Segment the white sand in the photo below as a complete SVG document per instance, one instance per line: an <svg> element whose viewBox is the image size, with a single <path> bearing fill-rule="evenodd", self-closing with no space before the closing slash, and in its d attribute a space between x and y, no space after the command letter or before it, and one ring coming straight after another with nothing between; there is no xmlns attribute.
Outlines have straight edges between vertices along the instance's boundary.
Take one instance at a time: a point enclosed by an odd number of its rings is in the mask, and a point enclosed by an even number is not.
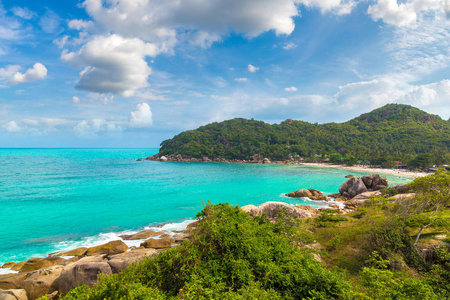
<svg viewBox="0 0 450 300"><path fill-rule="evenodd" d="M414 172L406 170L398 169L394 169L374 168L366 166L356 165L355 166L337 165L325 163L308 163L304 162L300 165L319 167L337 168L352 171L356 171L372 173L403 176L414 177L414 178L426 176L433 174L434 173L418 172Z"/></svg>

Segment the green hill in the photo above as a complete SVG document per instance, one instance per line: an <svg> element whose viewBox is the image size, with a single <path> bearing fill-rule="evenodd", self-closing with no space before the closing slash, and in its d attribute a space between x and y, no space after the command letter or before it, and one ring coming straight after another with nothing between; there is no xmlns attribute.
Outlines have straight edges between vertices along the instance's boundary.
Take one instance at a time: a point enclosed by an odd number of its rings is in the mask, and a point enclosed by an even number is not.
<svg viewBox="0 0 450 300"><path fill-rule="evenodd" d="M419 154L423 153L430 154L432 162L440 164L445 163L450 159L450 122L443 120L438 116L430 114L408 105L389 104L343 123L313 124L301 121L294 121L289 119L278 124L271 125L264 122L239 118L216 123L212 123L194 130L185 131L168 140L161 143L160 155L180 154L184 157L203 158L248 159L255 154L260 154L273 160L283 160L293 157L324 159L333 153L340 153L343 157L350 155L355 156L357 160L369 161L373 164L384 164L388 161L399 160L410 161Z"/></svg>

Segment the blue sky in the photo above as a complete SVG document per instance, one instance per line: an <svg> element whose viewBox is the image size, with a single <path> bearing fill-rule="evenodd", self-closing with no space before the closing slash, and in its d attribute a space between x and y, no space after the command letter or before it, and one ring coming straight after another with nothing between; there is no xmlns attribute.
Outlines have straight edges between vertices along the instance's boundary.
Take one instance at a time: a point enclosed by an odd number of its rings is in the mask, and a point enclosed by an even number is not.
<svg viewBox="0 0 450 300"><path fill-rule="evenodd" d="M153 0L44 0L40 1L0 0L0 147L158 147L160 142L180 132L213 122L239 117L252 118L275 124L288 118L320 123L345 121L388 103L410 104L446 119L450 118L450 0L180 0L157 1Z"/></svg>

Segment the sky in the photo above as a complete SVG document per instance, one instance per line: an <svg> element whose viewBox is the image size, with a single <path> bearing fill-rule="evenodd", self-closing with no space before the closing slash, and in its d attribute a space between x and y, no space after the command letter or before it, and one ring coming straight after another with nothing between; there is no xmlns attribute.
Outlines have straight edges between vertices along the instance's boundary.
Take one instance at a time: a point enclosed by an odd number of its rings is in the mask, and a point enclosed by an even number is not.
<svg viewBox="0 0 450 300"><path fill-rule="evenodd" d="M112 147L135 148L158 147L161 142L181 132L214 122L240 117L278 123L288 118L316 123L343 122L388 103L409 104L446 119L450 118L450 0L145 0L0 0L0 147Z"/></svg>

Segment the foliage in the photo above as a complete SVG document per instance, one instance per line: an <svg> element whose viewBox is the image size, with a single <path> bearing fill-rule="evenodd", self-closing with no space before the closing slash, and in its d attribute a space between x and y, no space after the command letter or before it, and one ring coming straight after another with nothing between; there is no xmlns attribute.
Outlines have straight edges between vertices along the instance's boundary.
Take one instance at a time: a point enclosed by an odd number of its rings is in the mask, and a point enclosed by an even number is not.
<svg viewBox="0 0 450 300"><path fill-rule="evenodd" d="M293 157L303 157L309 160L322 160L328 156L331 163L340 163L343 155L347 158L347 163L354 164L357 160L368 161L375 165L380 165L384 167L395 167L395 161L412 162L413 166L424 168L434 163L446 163L450 156L450 122L407 105L389 104L380 108L344 123L312 124L306 122L289 120L281 123L270 125L261 121L241 119L233 119L218 123L212 123L194 130L183 132L161 143L160 155L179 154L183 156L199 158L206 156L211 158L244 159L248 160L253 154L259 154L272 160L284 160Z"/></svg>

